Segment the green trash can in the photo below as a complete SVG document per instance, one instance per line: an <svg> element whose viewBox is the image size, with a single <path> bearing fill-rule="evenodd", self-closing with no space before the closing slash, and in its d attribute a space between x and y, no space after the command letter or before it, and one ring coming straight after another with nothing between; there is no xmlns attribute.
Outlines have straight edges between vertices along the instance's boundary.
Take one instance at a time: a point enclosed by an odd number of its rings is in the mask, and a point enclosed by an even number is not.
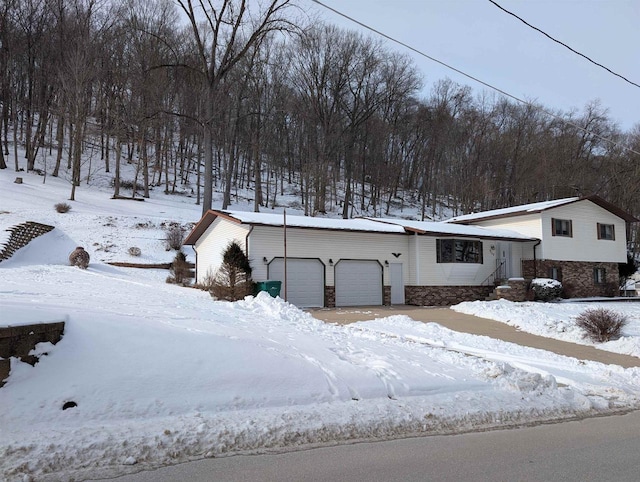
<svg viewBox="0 0 640 482"><path fill-rule="evenodd" d="M275 298L280 295L280 293L282 282L280 281L265 281L261 282L256 282L256 294L261 291L265 291L269 293L269 295Z"/></svg>

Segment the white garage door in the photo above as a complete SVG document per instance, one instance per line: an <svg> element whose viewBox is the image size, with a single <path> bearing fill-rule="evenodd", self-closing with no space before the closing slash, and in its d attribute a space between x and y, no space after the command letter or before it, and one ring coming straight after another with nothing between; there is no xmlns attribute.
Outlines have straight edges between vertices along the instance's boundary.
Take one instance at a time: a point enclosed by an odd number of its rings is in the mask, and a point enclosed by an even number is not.
<svg viewBox="0 0 640 482"><path fill-rule="evenodd" d="M287 279L288 283L287 294L287 301L299 307L324 307L324 265L317 259L297 259L287 258ZM285 291L284 274L284 261L281 257L273 260L268 267L268 275L270 280L277 280L282 281L282 288L280 293L280 297L284 298Z"/></svg>
<svg viewBox="0 0 640 482"><path fill-rule="evenodd" d="M335 271L335 288L336 306L351 306L382 305L382 267L377 261L361 260L341 260L336 264Z"/></svg>

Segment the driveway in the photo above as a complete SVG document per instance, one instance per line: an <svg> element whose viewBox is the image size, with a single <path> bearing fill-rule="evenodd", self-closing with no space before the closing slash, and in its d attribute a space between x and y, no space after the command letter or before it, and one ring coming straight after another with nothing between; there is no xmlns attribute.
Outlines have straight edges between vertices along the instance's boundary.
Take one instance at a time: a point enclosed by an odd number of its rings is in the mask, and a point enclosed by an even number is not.
<svg viewBox="0 0 640 482"><path fill-rule="evenodd" d="M472 334L485 336L530 347L546 350L558 354L584 360L590 360L608 364L614 364L627 368L640 366L640 358L631 356L613 353L591 347L538 336L520 331L506 324L475 316L458 313L448 308L421 307L415 306L404 305L400 306L384 306L337 308L330 309L326 308L308 310L315 318L327 322L345 324L396 315L405 315L417 321L428 322L435 322L452 330Z"/></svg>

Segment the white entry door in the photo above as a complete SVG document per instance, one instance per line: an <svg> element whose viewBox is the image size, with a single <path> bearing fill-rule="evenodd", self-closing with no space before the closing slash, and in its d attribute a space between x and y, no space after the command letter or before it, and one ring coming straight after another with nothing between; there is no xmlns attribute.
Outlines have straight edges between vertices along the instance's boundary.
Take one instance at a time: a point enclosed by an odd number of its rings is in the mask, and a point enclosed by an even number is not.
<svg viewBox="0 0 640 482"><path fill-rule="evenodd" d="M512 277L511 256L511 242L498 242L496 251L496 261L497 275L498 279L507 279Z"/></svg>
<svg viewBox="0 0 640 482"><path fill-rule="evenodd" d="M317 259L287 258L287 286L285 286L284 273L284 258L276 258L268 265L268 274L269 280L276 280L282 282L282 287L280 293L280 297L284 299L286 287L287 301L299 307L324 307L324 265Z"/></svg>
<svg viewBox="0 0 640 482"><path fill-rule="evenodd" d="M389 268L389 272L391 288L391 301L390 299L392 305L404 304L405 302L404 284L403 277L403 267L402 263L391 263Z"/></svg>
<svg viewBox="0 0 640 482"><path fill-rule="evenodd" d="M336 306L355 306L382 305L382 267L378 261L372 260L340 260L335 267L335 296Z"/></svg>

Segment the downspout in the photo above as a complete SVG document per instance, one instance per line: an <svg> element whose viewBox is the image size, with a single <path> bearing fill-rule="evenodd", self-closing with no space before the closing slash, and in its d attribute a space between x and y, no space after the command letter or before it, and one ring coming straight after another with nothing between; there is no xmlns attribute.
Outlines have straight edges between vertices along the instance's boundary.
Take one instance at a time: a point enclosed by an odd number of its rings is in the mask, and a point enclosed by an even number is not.
<svg viewBox="0 0 640 482"><path fill-rule="evenodd" d="M534 244L533 248L533 252L534 270L534 278L537 278L537 266L536 251L536 247L541 244L541 240L539 240Z"/></svg>
<svg viewBox="0 0 640 482"><path fill-rule="evenodd" d="M249 230L245 238L245 254L249 260L249 238L255 226L251 225Z"/></svg>

